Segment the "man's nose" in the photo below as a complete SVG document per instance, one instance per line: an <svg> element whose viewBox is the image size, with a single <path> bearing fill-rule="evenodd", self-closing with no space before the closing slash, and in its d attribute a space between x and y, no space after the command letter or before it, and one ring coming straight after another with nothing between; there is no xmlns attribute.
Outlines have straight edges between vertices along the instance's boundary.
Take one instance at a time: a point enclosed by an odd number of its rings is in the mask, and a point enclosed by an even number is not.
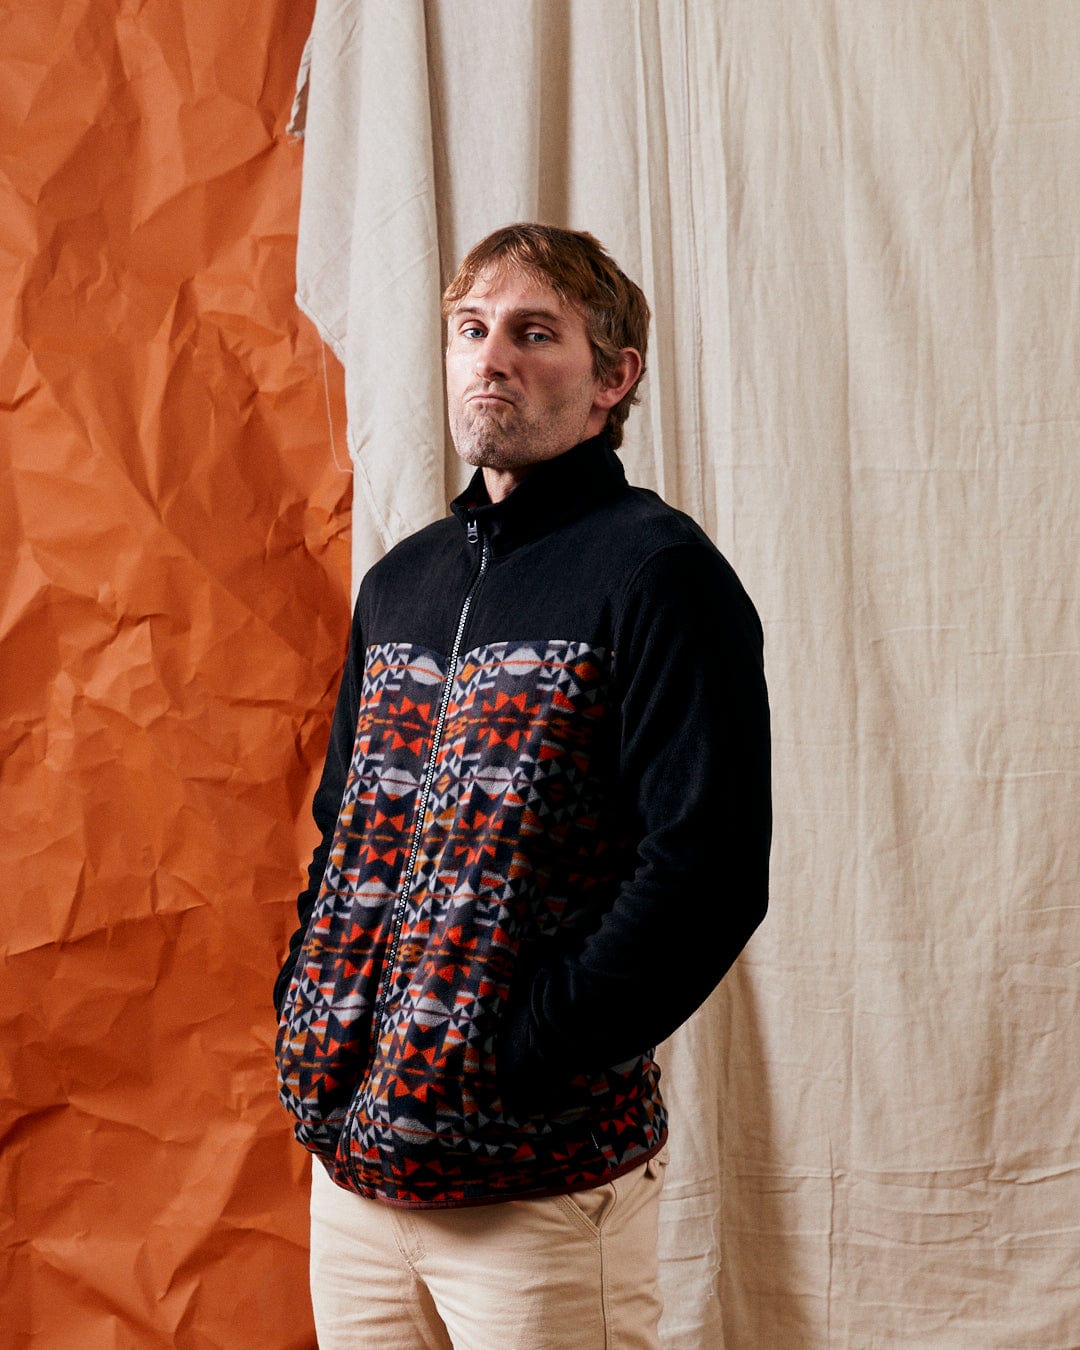
<svg viewBox="0 0 1080 1350"><path fill-rule="evenodd" d="M476 351L474 367L477 375L484 380L495 380L504 379L508 376L510 363L510 345L506 336L495 332L488 332L480 343Z"/></svg>

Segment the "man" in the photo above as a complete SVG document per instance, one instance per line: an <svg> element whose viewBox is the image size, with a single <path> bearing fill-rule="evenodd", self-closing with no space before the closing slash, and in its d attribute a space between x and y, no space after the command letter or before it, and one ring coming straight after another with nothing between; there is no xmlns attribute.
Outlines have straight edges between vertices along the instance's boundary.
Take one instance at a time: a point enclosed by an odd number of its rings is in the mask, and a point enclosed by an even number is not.
<svg viewBox="0 0 1080 1350"><path fill-rule="evenodd" d="M470 251L444 294L449 421L457 453L477 470L449 516L400 543L364 577L314 816L323 835L298 904L300 923L276 987L281 1094L300 1140L317 1155L312 1194L312 1292L321 1347L471 1347L475 1350L656 1346L656 1220L667 1129L653 1049L692 1013L722 977L765 912L770 831L768 718L759 619L733 572L697 525L650 492L628 487L615 450L645 365L649 311L644 296L589 234L519 224L497 231Z"/></svg>

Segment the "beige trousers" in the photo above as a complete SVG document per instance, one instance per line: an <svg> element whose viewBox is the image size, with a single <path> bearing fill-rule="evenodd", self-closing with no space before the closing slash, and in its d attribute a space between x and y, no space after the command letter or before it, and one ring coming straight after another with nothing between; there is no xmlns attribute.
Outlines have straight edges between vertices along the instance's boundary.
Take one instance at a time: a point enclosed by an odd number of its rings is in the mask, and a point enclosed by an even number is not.
<svg viewBox="0 0 1080 1350"><path fill-rule="evenodd" d="M311 1290L320 1350L591 1350L656 1350L661 1305L657 1280L658 1209L667 1149L646 1164L603 1186L569 1195L447 1210L401 1210L338 1188L315 1162L311 1202Z"/></svg>

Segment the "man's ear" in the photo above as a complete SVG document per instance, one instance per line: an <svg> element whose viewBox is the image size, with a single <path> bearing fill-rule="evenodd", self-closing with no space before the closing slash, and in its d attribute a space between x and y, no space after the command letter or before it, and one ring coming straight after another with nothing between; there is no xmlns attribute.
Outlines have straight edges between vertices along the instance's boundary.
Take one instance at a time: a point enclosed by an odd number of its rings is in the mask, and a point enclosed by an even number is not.
<svg viewBox="0 0 1080 1350"><path fill-rule="evenodd" d="M634 348L628 347L620 350L618 363L610 377L599 385L594 401L594 406L607 409L614 407L625 395L633 385L641 372L642 364L640 353Z"/></svg>

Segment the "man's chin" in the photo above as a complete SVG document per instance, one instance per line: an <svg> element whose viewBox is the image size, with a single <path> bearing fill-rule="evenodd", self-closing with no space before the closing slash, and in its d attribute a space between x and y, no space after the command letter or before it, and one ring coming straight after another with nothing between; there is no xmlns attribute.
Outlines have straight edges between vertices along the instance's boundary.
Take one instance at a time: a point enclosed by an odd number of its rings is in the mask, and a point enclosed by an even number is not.
<svg viewBox="0 0 1080 1350"><path fill-rule="evenodd" d="M488 440L481 440L469 437L454 441L456 452L464 462L474 467L498 469L509 469L521 466L528 459L519 455L515 455L512 448L500 443Z"/></svg>

